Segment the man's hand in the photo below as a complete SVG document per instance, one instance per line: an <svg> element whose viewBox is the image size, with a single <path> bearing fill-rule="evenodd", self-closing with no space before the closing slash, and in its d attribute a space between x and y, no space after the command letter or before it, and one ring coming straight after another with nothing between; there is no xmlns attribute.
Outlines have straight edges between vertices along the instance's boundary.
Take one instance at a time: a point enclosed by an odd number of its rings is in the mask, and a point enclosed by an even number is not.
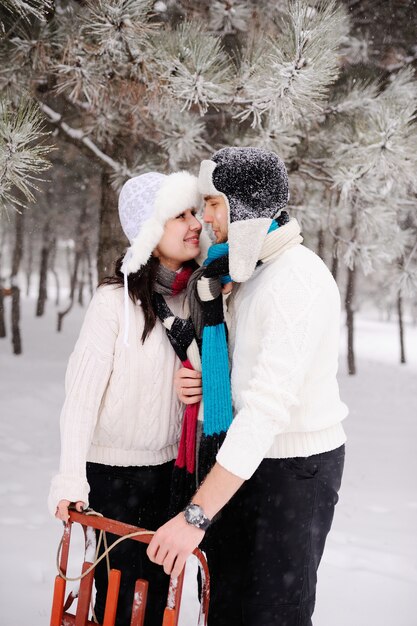
<svg viewBox="0 0 417 626"><path fill-rule="evenodd" d="M204 536L204 531L187 523L183 513L180 513L156 531L147 549L147 553L150 560L155 563L163 566L165 573L175 578L179 576L183 569L187 559L202 540Z"/></svg>
<svg viewBox="0 0 417 626"><path fill-rule="evenodd" d="M174 383L177 394L182 403L189 404L193 404L202 400L202 389L201 372L200 372L186 368L181 368L176 373L174 379Z"/></svg>

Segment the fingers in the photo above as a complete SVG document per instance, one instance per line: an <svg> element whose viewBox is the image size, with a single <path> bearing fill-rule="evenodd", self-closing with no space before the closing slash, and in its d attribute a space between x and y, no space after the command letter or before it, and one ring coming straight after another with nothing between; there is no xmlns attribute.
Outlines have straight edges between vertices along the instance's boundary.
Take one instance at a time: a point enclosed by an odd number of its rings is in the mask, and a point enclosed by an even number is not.
<svg viewBox="0 0 417 626"><path fill-rule="evenodd" d="M178 396L181 402L185 404L193 404L202 400L202 391L201 387L198 388L181 388L178 393Z"/></svg>
<svg viewBox="0 0 417 626"><path fill-rule="evenodd" d="M162 563L162 564L165 574L170 575L173 569L175 561L176 561L176 557L175 553L168 553Z"/></svg>
<svg viewBox="0 0 417 626"><path fill-rule="evenodd" d="M148 546L147 550L146 550L148 557L152 562L156 563L156 557L159 547L159 543L157 540L156 535L154 535L151 541Z"/></svg>
<svg viewBox="0 0 417 626"><path fill-rule="evenodd" d="M201 401L202 399L202 395L197 395L199 396L195 396L187 398L186 396L179 396L179 398L183 404L189 405L194 404Z"/></svg>
<svg viewBox="0 0 417 626"><path fill-rule="evenodd" d="M175 550L168 551L157 544L152 546L152 543L148 545L147 554L151 561L163 567L165 573L174 577L178 577L185 565L186 559L186 554L180 553L179 555Z"/></svg>
<svg viewBox="0 0 417 626"><path fill-rule="evenodd" d="M159 546L157 551L153 560L153 562L159 565L163 566L167 560L171 560L172 563L174 557L170 557L170 559L168 559L169 554L168 553L168 548L164 549L160 546Z"/></svg>
<svg viewBox="0 0 417 626"><path fill-rule="evenodd" d="M189 386L185 385L185 386L180 387L182 395L187 396L199 395L202 391L202 389L201 382L198 386L195 382L193 386Z"/></svg>
<svg viewBox="0 0 417 626"><path fill-rule="evenodd" d="M199 388L195 388L191 389L183 388L178 395L181 401L187 404L191 404L200 401L202 398L202 391L201 387Z"/></svg>
<svg viewBox="0 0 417 626"><path fill-rule="evenodd" d="M71 501L64 499L58 503L55 514L56 518L61 520L64 522L68 522L69 518L69 506L71 505ZM86 504L82 501L77 501L74 506L78 512L82 512Z"/></svg>
<svg viewBox="0 0 417 626"><path fill-rule="evenodd" d="M202 374L198 371L185 368L181 368L181 369L177 371L174 378L174 382L177 388L181 387L186 387L198 385L201 381Z"/></svg>
<svg viewBox="0 0 417 626"><path fill-rule="evenodd" d="M58 503L55 515L56 518L61 520L65 522L67 522L69 518L69 514L68 509L70 502L69 500L62 500Z"/></svg>
<svg viewBox="0 0 417 626"><path fill-rule="evenodd" d="M201 401L202 397L201 372L184 368L182 368L176 373L174 382L178 397L179 397L180 401L186 404L192 404Z"/></svg>
<svg viewBox="0 0 417 626"><path fill-rule="evenodd" d="M182 571L185 566L186 560L186 555L182 554L179 554L175 560L170 572L171 577L176 578L180 575Z"/></svg>
<svg viewBox="0 0 417 626"><path fill-rule="evenodd" d="M176 373L175 378L201 378L201 372L193 369L185 368L180 368Z"/></svg>

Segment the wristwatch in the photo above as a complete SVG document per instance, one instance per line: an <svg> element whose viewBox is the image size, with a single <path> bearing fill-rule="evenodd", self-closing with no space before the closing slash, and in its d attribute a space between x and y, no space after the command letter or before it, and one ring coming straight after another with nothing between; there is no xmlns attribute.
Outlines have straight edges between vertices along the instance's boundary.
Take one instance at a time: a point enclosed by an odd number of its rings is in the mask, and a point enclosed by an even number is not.
<svg viewBox="0 0 417 626"><path fill-rule="evenodd" d="M205 514L202 508L197 504L190 502L186 507L183 512L186 520L188 524L192 525L205 531L211 525L211 521Z"/></svg>

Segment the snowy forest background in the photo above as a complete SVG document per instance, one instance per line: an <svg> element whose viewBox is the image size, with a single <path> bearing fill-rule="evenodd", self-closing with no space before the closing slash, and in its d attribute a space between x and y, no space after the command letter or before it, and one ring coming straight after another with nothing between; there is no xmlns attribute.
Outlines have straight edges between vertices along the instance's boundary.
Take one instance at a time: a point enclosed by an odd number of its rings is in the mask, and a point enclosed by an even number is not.
<svg viewBox="0 0 417 626"><path fill-rule="evenodd" d="M44 511L48 482L58 463L58 416L62 400L65 365L97 281L112 270L114 262L127 245L117 218L117 193L126 178L154 168L165 172L185 168L197 173L200 160L224 145L254 145L273 149L285 159L290 175L290 212L301 222L305 243L324 259L339 284L344 311L341 338L340 385L352 413L346 424L351 447L340 509L322 567L323 595L317 607L320 626L366 625L413 626L413 590L417 581L417 495L413 477L416 473L417 269L417 5L415 0L165 0L3 0L0 7L0 377L1 393L0 460L3 476L0 524L5 527L1 546L13 574L0 580L2 604L8 606L6 626L24 623L12 607L19 604L18 570L28 569L31 589L25 616L32 625L47 623L54 568L54 542L60 531Z"/></svg>

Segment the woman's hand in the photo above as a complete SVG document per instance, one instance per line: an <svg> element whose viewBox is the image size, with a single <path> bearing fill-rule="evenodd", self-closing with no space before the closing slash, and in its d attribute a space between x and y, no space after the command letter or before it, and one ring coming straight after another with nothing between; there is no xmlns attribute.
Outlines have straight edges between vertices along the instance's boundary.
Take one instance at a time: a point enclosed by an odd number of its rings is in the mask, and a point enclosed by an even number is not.
<svg viewBox="0 0 417 626"><path fill-rule="evenodd" d="M227 295L231 293L233 289L233 283L232 281L227 283L222 287L222 293L223 295Z"/></svg>
<svg viewBox="0 0 417 626"><path fill-rule="evenodd" d="M71 501L65 499L61 499L58 504L55 515L56 518L61 520L68 523L69 517L69 511L68 511ZM85 503L81 501L76 501L78 502L74 503L75 508L78 512L82 512L85 507Z"/></svg>
<svg viewBox="0 0 417 626"><path fill-rule="evenodd" d="M181 368L176 373L174 379L174 385L180 401L186 404L193 404L202 400L202 389L201 372L200 372L186 368Z"/></svg>

